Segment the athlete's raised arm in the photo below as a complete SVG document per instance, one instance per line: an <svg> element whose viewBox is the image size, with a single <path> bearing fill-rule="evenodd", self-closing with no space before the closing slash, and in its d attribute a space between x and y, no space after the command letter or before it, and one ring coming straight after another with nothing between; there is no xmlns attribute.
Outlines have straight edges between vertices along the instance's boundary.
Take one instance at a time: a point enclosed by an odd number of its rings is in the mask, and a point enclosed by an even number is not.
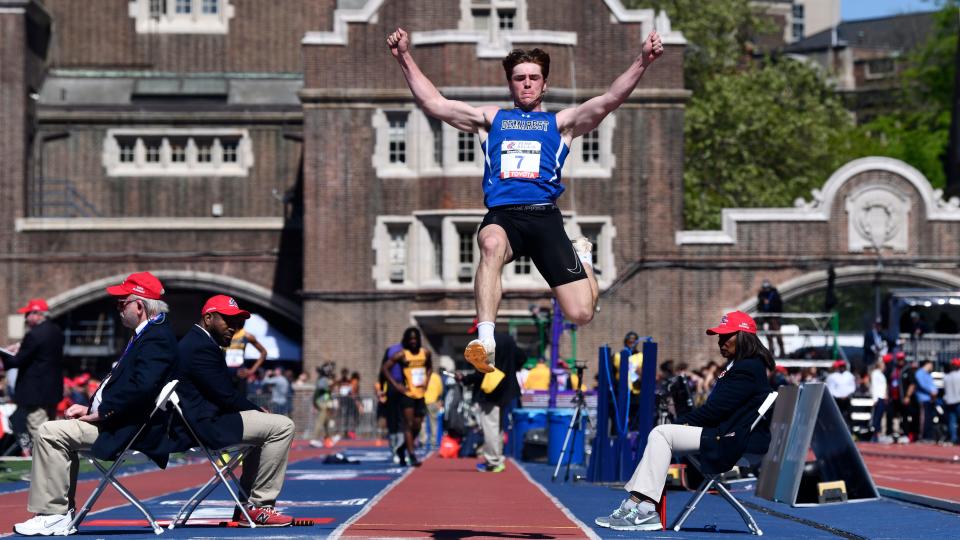
<svg viewBox="0 0 960 540"><path fill-rule="evenodd" d="M593 98L578 106L560 111L557 115L558 128L565 137L574 138L589 132L596 128L603 119L611 112L618 108L629 96L649 66L663 54L663 46L659 35L655 30L648 35L641 48L641 52L624 73L619 76L604 94Z"/></svg>
<svg viewBox="0 0 960 540"><path fill-rule="evenodd" d="M496 112L497 107L475 107L461 101L447 99L441 95L434 85L423 73L412 58L408 33L403 28L398 28L386 38L391 53L398 63L417 104L428 115L445 122L462 131L473 133L486 132Z"/></svg>

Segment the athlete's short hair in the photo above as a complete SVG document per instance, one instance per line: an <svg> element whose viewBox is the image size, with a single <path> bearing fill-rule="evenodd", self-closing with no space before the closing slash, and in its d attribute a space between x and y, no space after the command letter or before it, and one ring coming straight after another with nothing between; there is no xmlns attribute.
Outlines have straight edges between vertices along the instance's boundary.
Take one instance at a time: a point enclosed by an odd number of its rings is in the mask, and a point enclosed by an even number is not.
<svg viewBox="0 0 960 540"><path fill-rule="evenodd" d="M550 55L539 48L535 48L530 50L514 49L506 56L502 62L507 80L510 80L512 76L512 71L515 66L522 63L533 63L540 66L544 80L548 79L550 64Z"/></svg>

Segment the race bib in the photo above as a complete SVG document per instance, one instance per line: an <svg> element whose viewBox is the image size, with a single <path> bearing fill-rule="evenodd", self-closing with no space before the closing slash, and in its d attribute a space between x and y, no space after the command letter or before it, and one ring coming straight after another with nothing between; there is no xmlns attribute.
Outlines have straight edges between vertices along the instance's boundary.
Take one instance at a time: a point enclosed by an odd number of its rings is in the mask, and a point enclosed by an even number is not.
<svg viewBox="0 0 960 540"><path fill-rule="evenodd" d="M419 368L411 368L410 373L410 377L412 385L417 387L426 386L426 369L421 367Z"/></svg>
<svg viewBox="0 0 960 540"><path fill-rule="evenodd" d="M351 386L347 385L341 385L339 388L339 395L345 397L350 395L352 390Z"/></svg>
<svg viewBox="0 0 960 540"><path fill-rule="evenodd" d="M541 145L539 141L508 141L501 142L501 152L500 163L501 169L500 178L521 178L534 179L539 177Z"/></svg>
<svg viewBox="0 0 960 540"><path fill-rule="evenodd" d="M227 349L226 351L225 358L227 367L232 368L238 368L244 365L244 349Z"/></svg>

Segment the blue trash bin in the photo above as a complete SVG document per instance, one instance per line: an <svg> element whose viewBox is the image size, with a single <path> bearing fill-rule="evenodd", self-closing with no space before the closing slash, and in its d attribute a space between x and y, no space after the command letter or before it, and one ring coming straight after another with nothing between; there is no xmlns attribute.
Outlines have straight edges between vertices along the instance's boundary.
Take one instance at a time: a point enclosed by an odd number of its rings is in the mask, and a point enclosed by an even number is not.
<svg viewBox="0 0 960 540"><path fill-rule="evenodd" d="M576 409L551 409L548 413L548 443L547 452L549 464L555 465L559 462L565 437ZM567 454L564 458L564 463L572 457L571 464L583 464L585 460L585 434L583 429L571 433L569 444L573 447L567 449ZM583 420L581 417L581 425Z"/></svg>
<svg viewBox="0 0 960 540"><path fill-rule="evenodd" d="M519 408L512 411L512 430L510 434L510 443L511 455L516 459L521 459L522 455L523 443L524 436L529 429L547 428L547 409L539 408Z"/></svg>

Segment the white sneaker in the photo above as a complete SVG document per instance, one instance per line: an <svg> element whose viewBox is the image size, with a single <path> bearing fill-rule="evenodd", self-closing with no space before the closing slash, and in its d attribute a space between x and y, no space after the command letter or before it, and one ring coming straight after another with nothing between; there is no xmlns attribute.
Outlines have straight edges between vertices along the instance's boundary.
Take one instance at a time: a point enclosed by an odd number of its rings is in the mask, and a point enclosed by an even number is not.
<svg viewBox="0 0 960 540"><path fill-rule="evenodd" d="M582 261L585 257L589 261L592 267L592 252L593 244L585 237L582 236L572 241L574 249Z"/></svg>
<svg viewBox="0 0 960 540"><path fill-rule="evenodd" d="M629 499L625 499L616 510L615 510L608 516L597 517L594 521L596 525L607 528L611 528L611 520L618 523L625 518L632 508L628 503Z"/></svg>
<svg viewBox="0 0 960 540"><path fill-rule="evenodd" d="M465 359L479 371L482 373L488 373L494 371L495 343L494 339L487 339L483 341L475 339L468 343L464 353Z"/></svg>
<svg viewBox="0 0 960 540"><path fill-rule="evenodd" d="M609 522L609 527L615 530L622 531L646 531L663 530L663 526L661 522L659 514L655 511L649 512L645 512L638 507L634 507L623 517L619 519L611 518Z"/></svg>
<svg viewBox="0 0 960 540"><path fill-rule="evenodd" d="M593 254L593 242L589 241L586 236L582 236L573 241L573 248L577 253L579 255L589 255Z"/></svg>
<svg viewBox="0 0 960 540"><path fill-rule="evenodd" d="M14 525L14 532L21 535L28 536L34 536L38 535L47 536L64 536L72 534L76 532L76 528L70 527L70 525L73 520L73 511L69 511L65 514L61 515L56 514L44 515L39 514L28 520Z"/></svg>

